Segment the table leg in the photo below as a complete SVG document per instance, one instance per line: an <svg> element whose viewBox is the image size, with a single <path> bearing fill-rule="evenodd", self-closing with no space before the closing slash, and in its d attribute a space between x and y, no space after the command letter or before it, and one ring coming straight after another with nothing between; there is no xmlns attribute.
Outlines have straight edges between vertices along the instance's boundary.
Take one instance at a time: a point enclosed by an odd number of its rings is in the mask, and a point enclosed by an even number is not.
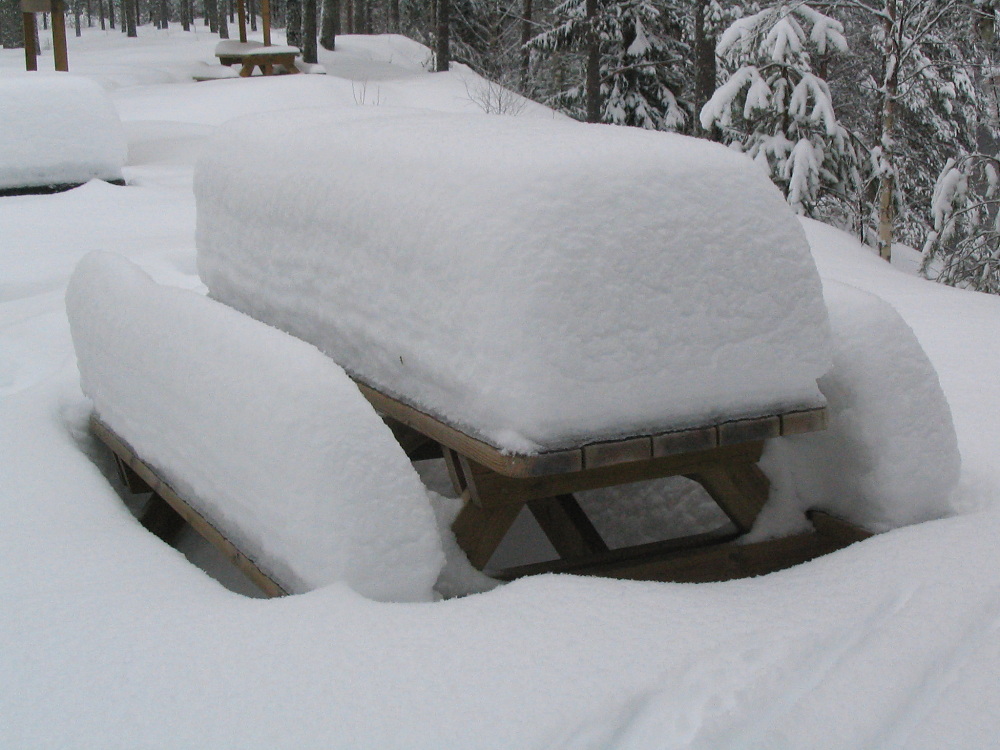
<svg viewBox="0 0 1000 750"><path fill-rule="evenodd" d="M513 504L484 509L469 498L468 493L463 493L464 506L451 526L460 547L464 550L471 564L481 570L488 562L513 523L521 509L521 505Z"/></svg>
<svg viewBox="0 0 1000 750"><path fill-rule="evenodd" d="M554 497L528 501L527 506L561 558L566 559L579 557L608 551L608 547L572 494L565 494Z"/></svg>

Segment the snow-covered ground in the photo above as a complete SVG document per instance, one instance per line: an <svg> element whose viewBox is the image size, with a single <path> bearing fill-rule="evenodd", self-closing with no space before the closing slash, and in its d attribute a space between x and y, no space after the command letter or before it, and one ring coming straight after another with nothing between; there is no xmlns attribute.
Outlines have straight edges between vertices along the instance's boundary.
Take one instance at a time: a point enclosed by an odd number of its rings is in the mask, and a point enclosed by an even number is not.
<svg viewBox="0 0 1000 750"><path fill-rule="evenodd" d="M435 603L391 604L372 602L338 584L280 600L252 599L225 588L139 527L107 480L107 458L85 431L90 405L81 393L63 298L72 268L91 249L111 250L130 258L161 283L203 291L195 269L193 170L200 148L233 116L308 106L401 106L474 113L478 79L461 69L445 75L424 73L426 51L402 37L342 38L337 53L320 52L327 74L193 83L190 76L212 64L215 36L142 28L139 41L94 31L70 42L70 67L106 87L123 120L130 149L123 188L97 182L57 195L0 198L0 718L0 747L688 748L988 748L1000 745L1000 468L995 460L1000 431L1000 299L941 287L888 267L839 231L808 221L805 226L821 276L869 291L892 305L913 329L935 367L952 411L963 463L955 517L897 529L807 565L760 579L713 585L668 585L547 576L518 581L485 594ZM20 51L2 50L0 76L23 65ZM519 116L553 116L530 104Z"/></svg>

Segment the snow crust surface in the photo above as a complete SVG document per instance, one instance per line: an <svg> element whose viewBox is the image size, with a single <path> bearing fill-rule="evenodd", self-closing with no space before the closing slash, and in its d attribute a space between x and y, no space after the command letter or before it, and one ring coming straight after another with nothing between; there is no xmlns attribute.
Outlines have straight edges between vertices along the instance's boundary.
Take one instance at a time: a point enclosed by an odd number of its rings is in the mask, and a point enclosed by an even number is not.
<svg viewBox="0 0 1000 750"><path fill-rule="evenodd" d="M103 89L88 78L61 73L55 75L35 72L29 75L0 75L0 189L61 184L84 183L91 179L120 180L128 152L121 121L113 104Z"/></svg>
<svg viewBox="0 0 1000 750"><path fill-rule="evenodd" d="M815 382L829 367L827 322L818 278L800 227L774 187L743 157L704 141L634 129L513 118L401 113L375 107L363 117L347 117L334 110L276 114L232 122L204 154L196 171L199 271L213 297L315 344L354 375L514 452L578 443L588 438L616 436L823 403Z"/></svg>
<svg viewBox="0 0 1000 750"><path fill-rule="evenodd" d="M191 291L160 287L132 263L114 254L91 253L77 266L67 292L67 307L84 392L90 396L100 417L237 545L296 593L342 580L364 596L387 601L428 601L444 560L434 516L421 482L386 426L339 367L308 345Z"/></svg>

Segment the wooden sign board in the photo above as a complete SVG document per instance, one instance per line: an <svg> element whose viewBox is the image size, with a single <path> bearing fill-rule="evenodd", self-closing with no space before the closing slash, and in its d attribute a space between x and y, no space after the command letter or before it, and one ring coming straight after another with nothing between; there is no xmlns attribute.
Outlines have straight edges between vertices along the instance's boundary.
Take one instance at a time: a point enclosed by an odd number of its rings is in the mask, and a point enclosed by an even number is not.
<svg viewBox="0 0 1000 750"><path fill-rule="evenodd" d="M52 11L52 0L20 0L21 10L24 13L48 13Z"/></svg>

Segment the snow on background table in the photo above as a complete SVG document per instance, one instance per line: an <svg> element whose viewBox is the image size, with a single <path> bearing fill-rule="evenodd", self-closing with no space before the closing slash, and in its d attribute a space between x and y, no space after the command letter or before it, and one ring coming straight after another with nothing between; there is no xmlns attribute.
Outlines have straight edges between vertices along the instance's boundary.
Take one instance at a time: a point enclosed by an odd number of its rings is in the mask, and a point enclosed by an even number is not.
<svg viewBox="0 0 1000 750"><path fill-rule="evenodd" d="M92 179L121 180L127 153L125 137L117 111L105 91L93 81L84 77L62 74L26 73L22 75L3 75L0 81L0 189L63 184L82 184Z"/></svg>
<svg viewBox="0 0 1000 750"><path fill-rule="evenodd" d="M193 164L214 128L235 116L293 106L419 106L447 111L476 111L457 72L425 76L419 45L399 38L338 37L338 52L319 54L330 75L193 83L187 77L197 62L212 62L216 35L141 28L139 39L85 29L82 39L69 38L71 67L107 87L123 119L132 155L124 170L130 188L93 183L64 194L0 199L0 599L0 745L5 747L488 748L692 748L779 747L992 748L1000 734L1000 581L1000 474L995 457L1000 438L1000 299L934 285L892 269L839 230L803 221L821 277L862 288L891 304L909 325L934 366L952 411L963 467L953 502L962 515L893 531L793 570L755 580L699 586L540 577L477 596L433 604L380 604L336 585L281 600L260 601L233 594L141 528L109 485L109 456L85 432L91 405L82 395L63 301L71 268L92 248L124 253L162 284L204 291L195 270ZM22 50L0 50L0 71L23 67Z"/></svg>
<svg viewBox="0 0 1000 750"><path fill-rule="evenodd" d="M777 190L744 156L698 139L628 128L536 119L403 113L380 107L349 118L338 108L271 114L228 123L206 151L196 170L199 270L213 297L315 344L354 376L507 450L522 452L822 405L815 381L829 369L828 333L819 280L801 228Z"/></svg>
<svg viewBox="0 0 1000 750"><path fill-rule="evenodd" d="M342 580L363 595L383 601L429 601L444 559L434 517L421 481L386 426L342 370L312 346L191 291L160 287L131 262L110 253L91 253L80 262L67 289L67 307L83 388L102 420L158 470L160 476L246 554L294 594Z"/></svg>

